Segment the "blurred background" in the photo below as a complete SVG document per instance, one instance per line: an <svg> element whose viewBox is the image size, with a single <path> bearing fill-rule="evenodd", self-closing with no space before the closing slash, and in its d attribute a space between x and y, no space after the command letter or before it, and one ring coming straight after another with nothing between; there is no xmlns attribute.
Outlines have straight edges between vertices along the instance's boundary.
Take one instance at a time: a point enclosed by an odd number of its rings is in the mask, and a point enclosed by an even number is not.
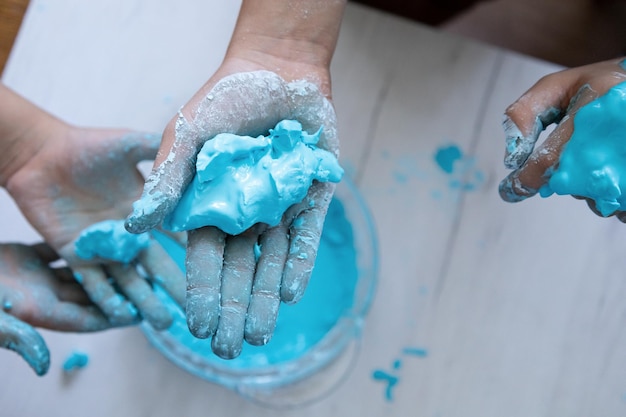
<svg viewBox="0 0 626 417"><path fill-rule="evenodd" d="M448 31L564 66L577 66L626 55L626 1L622 0L408 0L351 0L355 2ZM28 0L0 0L0 72L4 67L23 15L28 5Z"/></svg>

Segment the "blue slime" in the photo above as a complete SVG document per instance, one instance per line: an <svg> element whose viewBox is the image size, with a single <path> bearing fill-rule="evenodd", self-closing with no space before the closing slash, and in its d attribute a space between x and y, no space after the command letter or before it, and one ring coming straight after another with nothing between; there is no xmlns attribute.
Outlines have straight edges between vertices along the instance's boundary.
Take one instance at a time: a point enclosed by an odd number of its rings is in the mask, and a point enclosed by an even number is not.
<svg viewBox="0 0 626 417"><path fill-rule="evenodd" d="M82 231L75 243L75 252L80 258L87 259L91 259L98 258L112 260L124 263L128 263L135 259L139 252L148 247L150 243L150 237L147 233L137 234L129 234L124 227L124 222L117 220L106 220L92 225Z"/></svg>
<svg viewBox="0 0 626 417"><path fill-rule="evenodd" d="M78 351L74 351L67 357L63 365L63 369L66 373L77 369L84 368L89 363L89 358L87 354Z"/></svg>
<svg viewBox="0 0 626 417"><path fill-rule="evenodd" d="M239 234L259 222L274 226L278 224L287 208L303 200L314 180L322 182L339 182L344 172L334 154L316 146L319 140L321 129L313 135L303 131L300 123L293 120L282 120L266 136L253 137L222 133L205 142L197 157L196 174L172 213L165 218L163 228L175 231L185 231L207 226L215 226L230 234Z"/></svg>
<svg viewBox="0 0 626 417"><path fill-rule="evenodd" d="M197 339L189 332L184 314L168 295L163 290L157 293L166 303L175 319L173 325L166 331L183 346L202 356L206 361L221 367L235 369L253 369L283 363L300 357L323 338L342 316L346 316L352 305L358 275L352 227L346 217L342 203L336 197L331 202L325 222L315 267L304 297L295 305L281 305L274 335L267 345L259 347L245 344L240 356L231 360L223 360L212 353L210 339ZM168 252L184 272L185 249L163 234L155 232L154 237Z"/></svg>
<svg viewBox="0 0 626 417"><path fill-rule="evenodd" d="M540 189L540 195L545 198L555 193L561 195L575 195L593 199L599 212L604 216L609 216L618 210L622 211L626 210L626 133L626 81L613 87L604 95L583 106L575 115L573 133L561 153L558 165L552 174L547 184Z"/></svg>

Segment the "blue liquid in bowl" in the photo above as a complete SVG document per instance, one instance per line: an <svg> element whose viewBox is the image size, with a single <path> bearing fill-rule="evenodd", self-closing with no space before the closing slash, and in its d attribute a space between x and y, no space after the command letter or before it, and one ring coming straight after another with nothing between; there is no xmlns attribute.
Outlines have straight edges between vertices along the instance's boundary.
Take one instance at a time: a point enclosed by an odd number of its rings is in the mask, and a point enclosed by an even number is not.
<svg viewBox="0 0 626 417"><path fill-rule="evenodd" d="M144 322L141 327L148 339L161 353L181 368L201 378L234 390L250 400L274 407L294 407L317 400L328 394L347 376L355 361L360 343L360 333L375 291L378 262L377 243L373 221L359 192L349 178L344 178L338 185L326 219L314 271L304 296L296 305L281 305L275 334L267 345L259 347L244 344L243 354L233 360L223 360L212 353L209 340L196 339L189 333L183 313L169 300L176 320L170 330L158 332ZM164 235L156 237L183 269L185 249ZM168 295L162 291L161 296L168 300Z"/></svg>

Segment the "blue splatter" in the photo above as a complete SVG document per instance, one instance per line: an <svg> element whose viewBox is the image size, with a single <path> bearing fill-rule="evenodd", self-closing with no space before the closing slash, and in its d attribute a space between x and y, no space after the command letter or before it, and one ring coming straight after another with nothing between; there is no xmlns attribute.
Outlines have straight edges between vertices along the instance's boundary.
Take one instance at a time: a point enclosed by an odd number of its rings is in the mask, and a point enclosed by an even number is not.
<svg viewBox="0 0 626 417"><path fill-rule="evenodd" d="M474 158L465 156L461 150L457 145L451 145L437 149L434 156L435 161L441 170L451 177L448 182L448 186L451 190L468 191L475 191L484 181L484 174L474 166L475 164Z"/></svg>
<svg viewBox="0 0 626 417"><path fill-rule="evenodd" d="M376 370L372 373L372 377L376 380L386 382L387 384L385 392L385 397L387 401L393 401L393 387L397 384L399 380L396 376L389 374L384 371L380 370Z"/></svg>
<svg viewBox="0 0 626 417"><path fill-rule="evenodd" d="M434 157L435 161L442 170L447 173L452 173L454 170L454 165L456 161L461 159L463 155L459 147L455 145L450 145L450 146L439 148L436 152Z"/></svg>
<svg viewBox="0 0 626 417"><path fill-rule="evenodd" d="M386 383L385 394L385 398L388 402L393 400L393 389L400 381L400 377L397 372L402 368L403 363L400 358L396 358L392 364L392 371L388 372L380 369L375 369L372 373L372 378L376 381L381 381ZM423 358L427 357L428 353L426 349L413 347L406 347L402 349L402 354Z"/></svg>
<svg viewBox="0 0 626 417"><path fill-rule="evenodd" d="M70 354L65 361L63 365L63 371L67 372L85 367L89 363L89 358L87 354L81 352L75 351Z"/></svg>

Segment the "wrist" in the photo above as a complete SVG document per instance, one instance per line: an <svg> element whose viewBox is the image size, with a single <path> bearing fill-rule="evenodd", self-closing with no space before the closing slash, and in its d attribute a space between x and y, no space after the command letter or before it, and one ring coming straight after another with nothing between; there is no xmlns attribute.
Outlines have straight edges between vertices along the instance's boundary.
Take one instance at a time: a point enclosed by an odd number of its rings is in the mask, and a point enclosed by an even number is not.
<svg viewBox="0 0 626 417"><path fill-rule="evenodd" d="M324 90L329 81L329 73L330 63L335 49L346 0L295 0L287 2L283 0L243 0L238 20L224 61L235 60L255 64L262 68L275 72L288 82L297 79L307 79L318 84Z"/></svg>

